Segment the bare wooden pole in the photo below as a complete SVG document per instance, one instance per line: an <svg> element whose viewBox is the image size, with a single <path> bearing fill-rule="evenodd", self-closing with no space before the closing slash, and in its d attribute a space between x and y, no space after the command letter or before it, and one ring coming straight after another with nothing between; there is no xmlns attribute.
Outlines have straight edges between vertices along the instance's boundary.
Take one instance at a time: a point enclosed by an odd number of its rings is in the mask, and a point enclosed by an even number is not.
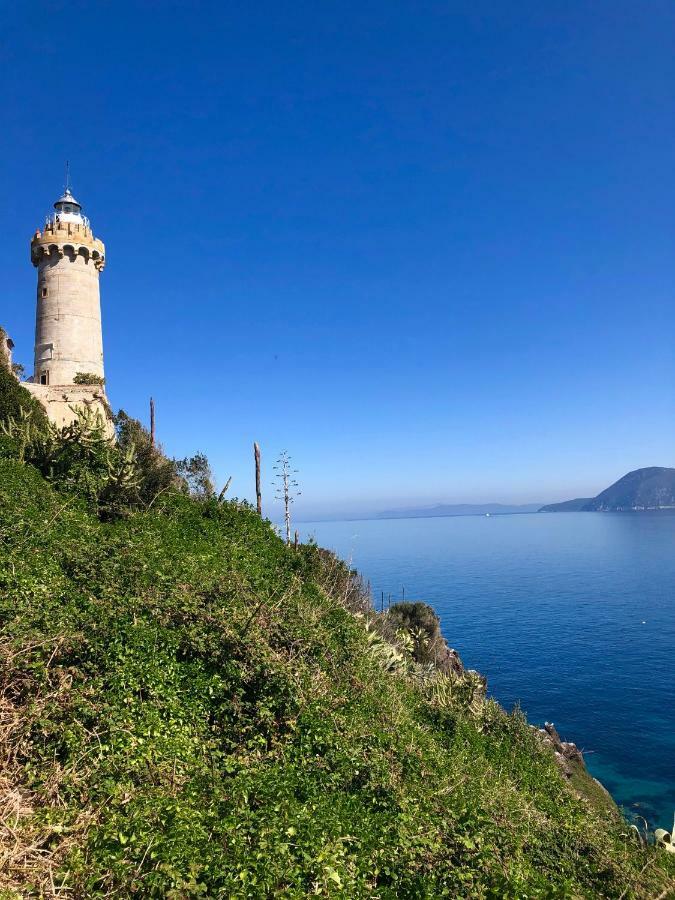
<svg viewBox="0 0 675 900"><path fill-rule="evenodd" d="M155 444L155 408L154 399L150 396L150 428L151 444L154 448Z"/></svg>
<svg viewBox="0 0 675 900"><path fill-rule="evenodd" d="M232 476L230 476L219 494L218 501L221 502L223 501L232 481Z"/></svg>
<svg viewBox="0 0 675 900"><path fill-rule="evenodd" d="M261 482L261 459L260 448L257 442L254 442L255 475L256 481L256 495L257 511L260 516L262 516L262 505Z"/></svg>
<svg viewBox="0 0 675 900"><path fill-rule="evenodd" d="M298 530L295 530L294 535L294 549L297 551L299 543L299 534Z"/></svg>

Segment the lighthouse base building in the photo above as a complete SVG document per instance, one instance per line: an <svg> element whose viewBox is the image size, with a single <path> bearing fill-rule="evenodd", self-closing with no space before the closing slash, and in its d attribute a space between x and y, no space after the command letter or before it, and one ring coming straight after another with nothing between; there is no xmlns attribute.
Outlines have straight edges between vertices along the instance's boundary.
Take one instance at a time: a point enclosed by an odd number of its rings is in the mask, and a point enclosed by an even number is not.
<svg viewBox="0 0 675 900"><path fill-rule="evenodd" d="M103 242L94 237L89 220L83 215L81 206L67 187L65 192L54 204L55 213L48 217L42 230L37 230L31 241L31 260L37 271L37 292L34 367L33 376L22 384L42 403L51 422L60 427L69 424L77 418L77 409L89 409L100 414L109 434L113 433L112 418L105 393L99 276L105 265L105 248Z"/></svg>
<svg viewBox="0 0 675 900"><path fill-rule="evenodd" d="M111 437L114 433L112 414L106 396L102 387L85 385L58 385L50 386L36 385L29 380L21 383L23 387L36 397L43 407L50 422L60 428L68 425L77 419L77 410L88 410L100 414L105 431Z"/></svg>

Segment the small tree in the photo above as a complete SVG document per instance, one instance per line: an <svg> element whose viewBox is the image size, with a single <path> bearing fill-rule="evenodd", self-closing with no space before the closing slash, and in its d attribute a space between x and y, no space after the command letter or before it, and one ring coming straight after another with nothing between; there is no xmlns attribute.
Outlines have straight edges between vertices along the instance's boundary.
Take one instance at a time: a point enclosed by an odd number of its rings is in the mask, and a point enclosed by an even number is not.
<svg viewBox="0 0 675 900"><path fill-rule="evenodd" d="M92 385L103 386L105 383L105 378L97 374L88 372L77 372L73 379L73 383L79 385Z"/></svg>
<svg viewBox="0 0 675 900"><path fill-rule="evenodd" d="M298 470L291 468L291 458L287 451L283 450L277 459L277 463L273 468L276 472L276 498L284 502L284 517L287 546L291 544L291 519L290 508L295 499L301 492L297 490L298 482L294 477Z"/></svg>
<svg viewBox="0 0 675 900"><path fill-rule="evenodd" d="M203 453L198 453L190 457L176 462L176 467L179 477L183 479L190 495L198 499L206 500L214 496L215 491L213 474L210 467L208 459Z"/></svg>
<svg viewBox="0 0 675 900"><path fill-rule="evenodd" d="M129 416L124 410L120 410L114 419L118 446L125 451L133 447L138 472L140 477L139 496L142 503L149 504L159 495L174 486L178 488L180 484L175 462L164 455L161 446L153 442L151 433L146 430L140 421Z"/></svg>

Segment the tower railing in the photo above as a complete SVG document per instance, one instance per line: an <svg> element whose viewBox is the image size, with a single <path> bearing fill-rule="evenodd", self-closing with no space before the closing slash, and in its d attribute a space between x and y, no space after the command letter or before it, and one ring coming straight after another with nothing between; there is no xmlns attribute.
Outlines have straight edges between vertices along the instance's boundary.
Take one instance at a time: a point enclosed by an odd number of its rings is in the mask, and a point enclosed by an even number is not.
<svg viewBox="0 0 675 900"><path fill-rule="evenodd" d="M81 222L64 221L58 213L49 215L45 217L45 228L52 230L59 227L64 227L69 225L74 226L79 229L81 226L86 230L90 232L91 228L89 219L83 215L80 216Z"/></svg>

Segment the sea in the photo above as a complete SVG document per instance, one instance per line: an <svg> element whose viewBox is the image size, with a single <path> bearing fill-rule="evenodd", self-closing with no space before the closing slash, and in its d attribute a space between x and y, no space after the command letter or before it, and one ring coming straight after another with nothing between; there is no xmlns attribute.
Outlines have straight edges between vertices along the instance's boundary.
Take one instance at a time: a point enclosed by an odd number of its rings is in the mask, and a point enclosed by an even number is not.
<svg viewBox="0 0 675 900"><path fill-rule="evenodd" d="M507 709L519 704L532 723L554 722L563 739L573 741L583 750L588 770L604 784L629 818L644 817L651 827L671 828L675 806L675 514L664 511L630 513L560 513L365 520L303 524L301 533L340 554L370 583L375 607L402 599L426 601L437 611L447 643L458 651L466 667L476 669L487 677L490 693Z"/></svg>

